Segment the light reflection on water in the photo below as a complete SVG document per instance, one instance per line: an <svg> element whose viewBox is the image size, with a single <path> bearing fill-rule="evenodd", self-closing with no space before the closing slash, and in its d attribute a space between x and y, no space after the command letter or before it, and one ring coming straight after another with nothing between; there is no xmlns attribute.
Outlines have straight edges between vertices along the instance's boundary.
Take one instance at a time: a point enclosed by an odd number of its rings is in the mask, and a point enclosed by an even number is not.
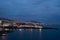
<svg viewBox="0 0 60 40"><path fill-rule="evenodd" d="M1 36L2 38L2 40L6 40L6 36Z"/></svg>
<svg viewBox="0 0 60 40"><path fill-rule="evenodd" d="M59 30L55 30L45 29L25 29L27 30L23 29L18 29L20 30L15 30L14 32L8 33L10 32L6 33L5 34L7 35L2 35L1 33L0 40L57 40L60 39L59 36L60 38L60 31ZM56 37L57 35L57 39ZM51 39L49 39L49 38L50 38Z"/></svg>

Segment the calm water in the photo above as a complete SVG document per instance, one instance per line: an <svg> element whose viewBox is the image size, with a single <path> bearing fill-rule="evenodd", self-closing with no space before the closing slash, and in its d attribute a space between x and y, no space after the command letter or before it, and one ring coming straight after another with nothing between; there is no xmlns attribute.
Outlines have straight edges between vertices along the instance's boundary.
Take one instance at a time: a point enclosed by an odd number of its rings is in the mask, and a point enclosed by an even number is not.
<svg viewBox="0 0 60 40"><path fill-rule="evenodd" d="M25 30L21 29L23 30L19 29L21 30L14 30L16 31L6 33L6 35L4 36L0 36L0 40L60 40L60 29L54 30L56 29L41 29L43 30L35 29L29 30Z"/></svg>

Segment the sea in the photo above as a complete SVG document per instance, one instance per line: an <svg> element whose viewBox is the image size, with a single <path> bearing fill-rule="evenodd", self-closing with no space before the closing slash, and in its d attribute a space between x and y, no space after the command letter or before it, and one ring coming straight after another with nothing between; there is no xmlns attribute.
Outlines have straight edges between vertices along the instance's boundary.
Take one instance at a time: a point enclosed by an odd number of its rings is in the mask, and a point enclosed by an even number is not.
<svg viewBox="0 0 60 40"><path fill-rule="evenodd" d="M17 29L9 32L1 31L0 34L0 40L60 40L60 29L59 28L57 29Z"/></svg>

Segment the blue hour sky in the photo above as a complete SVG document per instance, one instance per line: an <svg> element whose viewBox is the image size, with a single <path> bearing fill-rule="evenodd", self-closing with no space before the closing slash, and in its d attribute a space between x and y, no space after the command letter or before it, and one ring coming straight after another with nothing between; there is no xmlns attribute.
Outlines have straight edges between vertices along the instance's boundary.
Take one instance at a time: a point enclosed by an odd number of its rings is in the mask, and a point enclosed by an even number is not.
<svg viewBox="0 0 60 40"><path fill-rule="evenodd" d="M0 0L0 18L7 18L20 21L27 21L34 20L46 22L53 22L60 23L60 0Z"/></svg>

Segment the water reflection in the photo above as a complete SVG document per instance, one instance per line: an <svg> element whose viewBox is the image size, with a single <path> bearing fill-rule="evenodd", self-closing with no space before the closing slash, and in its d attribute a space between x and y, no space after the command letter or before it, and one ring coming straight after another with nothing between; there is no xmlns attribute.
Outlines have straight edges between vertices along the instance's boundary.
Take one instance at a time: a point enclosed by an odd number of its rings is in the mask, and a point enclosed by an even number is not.
<svg viewBox="0 0 60 40"><path fill-rule="evenodd" d="M3 29L3 31L0 31L1 40L6 40L6 33Z"/></svg>
<svg viewBox="0 0 60 40"><path fill-rule="evenodd" d="M45 36L47 36L47 31L49 36L50 35L52 34L50 34L51 32L54 33L52 32L53 30L48 29L50 30L43 29L41 26L40 29L20 29L16 30L10 34L10 33L11 32L7 32L4 30L0 31L0 38L1 36L0 40L9 40L10 37L10 40L14 40L12 39L16 40L14 39L19 40L44 40L46 37L46 39L49 38ZM8 33L9 33L8 38L7 35ZM54 32L56 32L55 30Z"/></svg>
<svg viewBox="0 0 60 40"><path fill-rule="evenodd" d="M41 26L39 30L40 30L41 33L42 31L42 27Z"/></svg>
<svg viewBox="0 0 60 40"><path fill-rule="evenodd" d="M6 40L6 35L4 36L5 35L0 36L2 37L2 40Z"/></svg>
<svg viewBox="0 0 60 40"><path fill-rule="evenodd" d="M40 40L42 40L42 28L38 31L40 31L40 36L39 34Z"/></svg>
<svg viewBox="0 0 60 40"><path fill-rule="evenodd" d="M30 32L34 31L32 30L34 29L29 29Z"/></svg>
<svg viewBox="0 0 60 40"><path fill-rule="evenodd" d="M26 39L27 40L29 38L29 40L35 40L36 38L37 40L42 40L42 28L39 29L24 29L24 30L23 29L19 29L20 32L19 32L21 37L20 38L25 37L24 39ZM25 36L27 36L25 37ZM27 37L27 38L26 37Z"/></svg>
<svg viewBox="0 0 60 40"><path fill-rule="evenodd" d="M18 29L19 31L23 31L25 29Z"/></svg>
<svg viewBox="0 0 60 40"><path fill-rule="evenodd" d="M8 30L2 29L4 30L0 31L0 38L1 36L0 40L7 40L6 37L7 39L6 35L7 37L7 33L13 32L13 30Z"/></svg>

